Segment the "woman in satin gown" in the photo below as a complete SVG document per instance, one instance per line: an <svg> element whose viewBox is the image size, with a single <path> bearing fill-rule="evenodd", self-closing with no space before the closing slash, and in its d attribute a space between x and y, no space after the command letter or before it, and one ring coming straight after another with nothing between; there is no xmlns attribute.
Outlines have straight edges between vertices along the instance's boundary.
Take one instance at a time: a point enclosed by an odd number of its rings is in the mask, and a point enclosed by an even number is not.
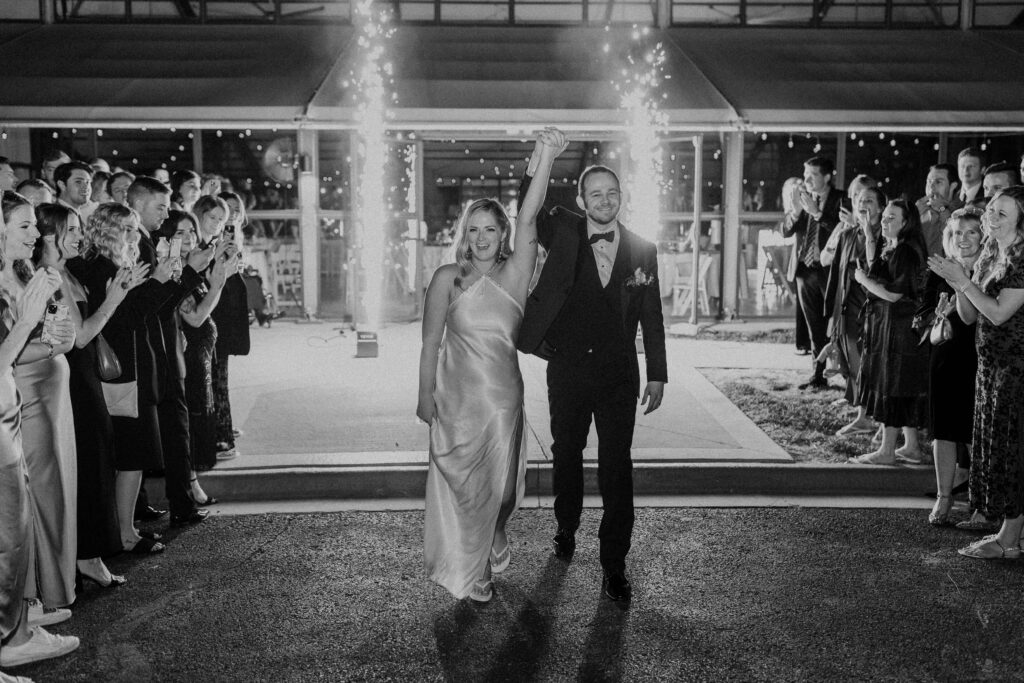
<svg viewBox="0 0 1024 683"><path fill-rule="evenodd" d="M511 553L504 526L523 497L526 462L525 417L523 406L523 387L515 344L537 255L536 218L543 201L553 161L565 146L565 138L558 130L550 129L540 132L530 165L537 169L517 220L514 251L510 250L512 226L500 203L491 199L476 200L463 211L455 244L456 262L437 269L426 293L417 416L431 426L425 521L425 565L431 579L458 597L486 603L493 596L491 576L507 568Z"/></svg>
<svg viewBox="0 0 1024 683"><path fill-rule="evenodd" d="M77 518L78 463L69 385L70 371L65 354L73 348L74 338L73 323L69 316L61 325L70 328L70 333L57 338L44 337L42 328L36 330L17 361L14 372L15 381L22 400L21 410L23 451L28 468L34 515L32 560L26 594L39 599L46 608L66 607L74 602L78 540ZM3 285L20 293L35 271L31 260L27 259L15 262L16 278L4 278ZM50 302L71 306L75 304L58 291ZM55 239L51 236L37 238L33 257L42 252L44 241Z"/></svg>
<svg viewBox="0 0 1024 683"><path fill-rule="evenodd" d="M53 636L40 627L29 627L26 586L30 569L32 546L33 505L22 444L21 419L21 402L14 379L13 366L44 313L47 302L60 285L60 276L51 269L38 270L19 295L20 285L8 286L18 278L13 271L13 260L30 258L33 244L38 235L35 226L33 206L21 196L9 191L4 193L0 218L0 283L0 356L0 639L4 640L0 654L0 664L6 666L25 663L70 652L79 644L76 637Z"/></svg>

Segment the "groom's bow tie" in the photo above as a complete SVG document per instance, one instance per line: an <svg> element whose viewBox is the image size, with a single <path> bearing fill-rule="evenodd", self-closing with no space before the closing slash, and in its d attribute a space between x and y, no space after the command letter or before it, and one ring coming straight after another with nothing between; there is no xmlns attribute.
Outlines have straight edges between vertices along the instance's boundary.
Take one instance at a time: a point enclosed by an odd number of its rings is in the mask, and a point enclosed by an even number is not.
<svg viewBox="0 0 1024 683"><path fill-rule="evenodd" d="M609 230L609 231L601 233L595 233L589 237L589 244L593 245L599 241L604 240L609 241L607 242L612 243L614 239L615 233L613 230Z"/></svg>

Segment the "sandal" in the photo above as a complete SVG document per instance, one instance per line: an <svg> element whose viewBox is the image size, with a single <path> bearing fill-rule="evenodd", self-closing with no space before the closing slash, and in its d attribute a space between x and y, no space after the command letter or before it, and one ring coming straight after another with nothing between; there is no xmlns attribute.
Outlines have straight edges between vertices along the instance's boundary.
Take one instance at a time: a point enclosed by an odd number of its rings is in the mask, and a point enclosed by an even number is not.
<svg viewBox="0 0 1024 683"><path fill-rule="evenodd" d="M143 530L139 530L138 535L142 538L147 539L154 542L162 540L162 535L158 533Z"/></svg>
<svg viewBox="0 0 1024 683"><path fill-rule="evenodd" d="M950 522L949 517L952 506L952 500L950 495L938 495L935 503L931 511L928 516L928 523L934 526L947 526Z"/></svg>
<svg viewBox="0 0 1024 683"><path fill-rule="evenodd" d="M1004 547L995 536L987 537L958 550L958 554L974 559L997 559L1016 560L1021 558L1022 551L1019 545L1008 547Z"/></svg>
<svg viewBox="0 0 1024 683"><path fill-rule="evenodd" d="M133 554L144 555L162 553L165 549L165 545L147 538L143 537L130 546L123 544L123 551Z"/></svg>
<svg viewBox="0 0 1024 683"><path fill-rule="evenodd" d="M487 603L493 598L493 585L492 580L479 580L475 582L469 594L470 599L474 602L479 603Z"/></svg>
<svg viewBox="0 0 1024 683"><path fill-rule="evenodd" d="M850 458L849 461L854 464L877 465L882 466L893 466L896 464L895 457L891 460L885 459L879 452L875 452Z"/></svg>
<svg viewBox="0 0 1024 683"><path fill-rule="evenodd" d="M510 543L506 543L505 549L500 553L495 554L493 547L490 552L490 563L492 573L500 573L506 570L510 563L511 558L510 547Z"/></svg>

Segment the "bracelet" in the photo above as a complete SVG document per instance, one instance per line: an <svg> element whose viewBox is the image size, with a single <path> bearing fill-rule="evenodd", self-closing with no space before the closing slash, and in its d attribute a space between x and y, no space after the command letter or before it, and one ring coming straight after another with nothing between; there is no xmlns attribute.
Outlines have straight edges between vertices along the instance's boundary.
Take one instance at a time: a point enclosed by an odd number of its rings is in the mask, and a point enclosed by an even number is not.
<svg viewBox="0 0 1024 683"><path fill-rule="evenodd" d="M48 347L48 354L47 358L48 360L52 360L54 356L54 345L51 343L46 342L46 346Z"/></svg>
<svg viewBox="0 0 1024 683"><path fill-rule="evenodd" d="M963 294L966 294L966 291L970 285L974 283L970 280L968 280L963 286L959 287L958 286L958 291Z"/></svg>

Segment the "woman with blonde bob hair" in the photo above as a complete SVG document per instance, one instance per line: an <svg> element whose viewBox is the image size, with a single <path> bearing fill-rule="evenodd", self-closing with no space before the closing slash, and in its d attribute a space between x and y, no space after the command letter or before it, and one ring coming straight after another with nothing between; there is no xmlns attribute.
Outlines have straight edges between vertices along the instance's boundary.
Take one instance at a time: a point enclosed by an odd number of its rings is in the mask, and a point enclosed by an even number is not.
<svg viewBox="0 0 1024 683"><path fill-rule="evenodd" d="M956 310L956 291L944 280L932 271L928 276L922 305L918 312L919 319L925 324L927 332L937 316L948 320L952 336L947 341L930 345L928 427L933 439L933 455L937 486L937 499L928 519L932 525L941 526L949 523L952 498L957 478L966 482L969 465L968 449L972 440L975 380L977 373L977 355L975 347L975 325L963 322ZM960 263L968 272L972 272L980 254L984 237L981 224L982 210L968 205L954 212L945 225L942 237L943 248L947 257Z"/></svg>
<svg viewBox="0 0 1024 683"><path fill-rule="evenodd" d="M972 276L956 260L934 256L929 259L929 267L956 290L956 310L966 324L977 323L976 342L978 365L975 393L972 451L969 483L970 505L988 517L1003 518L999 531L959 550L960 555L978 559L1017 559L1021 557L1020 537L1024 522L1024 368L1021 346L1024 341L1024 227L1024 187L1014 186L998 191L986 206L983 221L988 237Z"/></svg>
<svg viewBox="0 0 1024 683"><path fill-rule="evenodd" d="M115 495L121 542L125 551L143 554L163 551L158 535L139 531L134 524L134 511L144 469L163 469L163 455L156 404L154 381L157 372L156 359L147 331L146 319L156 313L167 299L159 278L169 278L170 258L157 268L156 276L145 266L138 268L140 218L137 212L121 204L107 203L97 208L89 220L82 257L68 262L67 268L86 290L89 311L98 311L105 302L108 283L119 278L129 290L123 300L111 314L103 330L104 337L117 356L123 374L114 383L136 382L137 395L130 399L132 411L111 411L116 475ZM130 281L125 279L124 271L134 272ZM133 282L145 279L135 287Z"/></svg>
<svg viewBox="0 0 1024 683"><path fill-rule="evenodd" d="M111 202L99 206L89 219L85 234L84 246L82 250L83 258L90 259L100 256L106 258L118 267L130 267L138 261L140 236L139 229L139 216L133 209L118 203Z"/></svg>
<svg viewBox="0 0 1024 683"><path fill-rule="evenodd" d="M426 293L417 416L430 426L429 465L426 491L424 545L425 564L429 577L460 599L467 596L479 603L492 599L492 575L507 569L511 556L505 525L524 494L526 452L523 383L519 369L516 343L537 255L537 221L554 159L566 148L565 136L554 128L540 132L530 165L537 173L526 194L517 221L514 252L510 247L512 225L498 201L489 198L470 203L461 216L454 263L442 266L433 277Z"/></svg>

